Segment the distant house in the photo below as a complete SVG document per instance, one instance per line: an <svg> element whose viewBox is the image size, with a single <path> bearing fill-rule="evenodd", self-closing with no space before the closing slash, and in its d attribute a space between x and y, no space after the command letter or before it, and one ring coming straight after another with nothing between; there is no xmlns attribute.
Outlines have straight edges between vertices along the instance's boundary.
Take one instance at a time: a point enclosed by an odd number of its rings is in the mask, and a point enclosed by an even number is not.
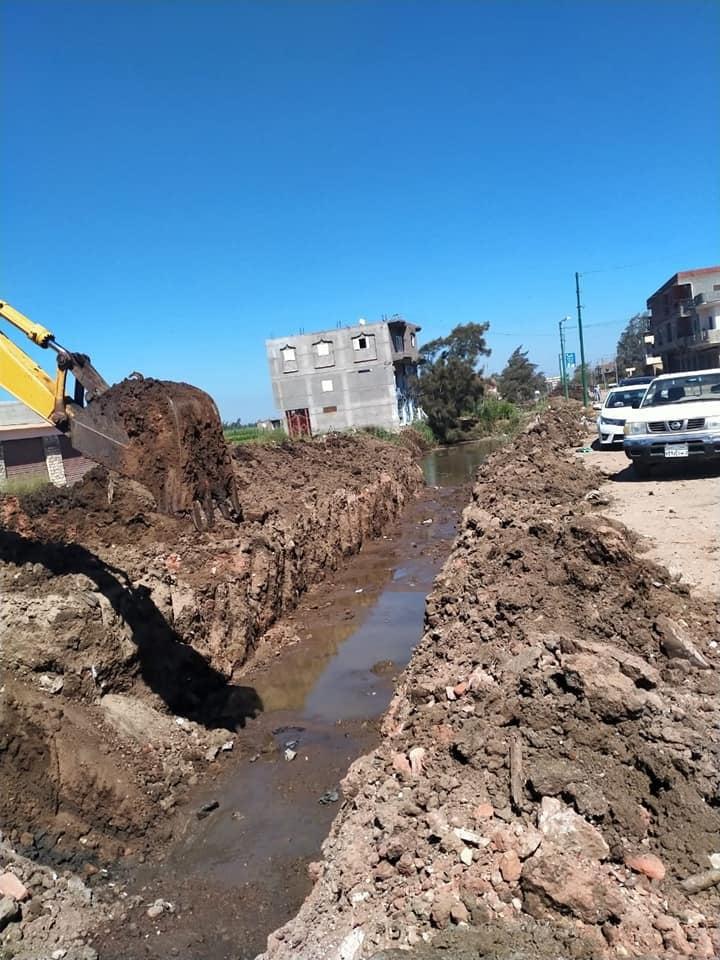
<svg viewBox="0 0 720 960"><path fill-rule="evenodd" d="M265 419L263 420L259 420L255 423L258 429L273 431L271 430L280 430L282 427L282 420L278 419Z"/></svg>
<svg viewBox="0 0 720 960"><path fill-rule="evenodd" d="M266 346L274 397L278 409L282 411L289 435L314 434L351 427L377 426L392 430L412 422L418 415L411 392L411 383L416 374L419 357L416 335L421 328L398 317L374 323L361 322L352 326L268 340Z"/></svg>
<svg viewBox="0 0 720 960"><path fill-rule="evenodd" d="M615 359L607 361L603 360L599 361L595 366L593 370L593 375L595 383L600 384L605 388L607 388L608 383L619 383L619 376Z"/></svg>
<svg viewBox="0 0 720 960"><path fill-rule="evenodd" d="M661 366L663 372L670 373L685 370L714 368L720 365L720 266L677 272L647 299L647 305L651 313L647 342L655 356L647 359L654 369Z"/></svg>
<svg viewBox="0 0 720 960"><path fill-rule="evenodd" d="M68 439L46 421L19 401L0 402L0 486L6 482L21 479L41 479L60 486L75 482L96 464L83 457L71 447Z"/></svg>

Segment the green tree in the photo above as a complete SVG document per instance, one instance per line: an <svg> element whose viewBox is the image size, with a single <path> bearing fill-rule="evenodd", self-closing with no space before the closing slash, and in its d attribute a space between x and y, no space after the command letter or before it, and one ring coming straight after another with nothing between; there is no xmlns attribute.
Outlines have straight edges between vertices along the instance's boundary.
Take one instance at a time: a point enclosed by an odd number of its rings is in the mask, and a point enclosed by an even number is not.
<svg viewBox="0 0 720 960"><path fill-rule="evenodd" d="M518 346L513 352L498 379L498 389L503 399L516 403L528 402L534 399L536 390L543 391L545 384L544 375L537 370L537 365L527 360L527 351L522 351L522 346Z"/></svg>
<svg viewBox="0 0 720 960"><path fill-rule="evenodd" d="M644 340L644 335L648 332L650 315L647 311L635 315L629 320L618 341L616 349L617 365L620 376L625 376L626 368L636 368L636 372L640 373L644 370L646 352Z"/></svg>
<svg viewBox="0 0 720 960"><path fill-rule="evenodd" d="M574 369L571 380L572 383L582 384L582 379L583 365L579 363ZM590 367L586 362L585 367L586 383L590 386L593 381L593 375Z"/></svg>
<svg viewBox="0 0 720 960"><path fill-rule="evenodd" d="M415 388L416 397L427 417L428 423L437 438L441 441L452 440L461 417L473 413L484 392L482 370L476 367L480 357L491 354L484 338L490 324L471 323L456 326L447 337L438 338L424 345L420 351L423 358Z"/></svg>
<svg viewBox="0 0 720 960"><path fill-rule="evenodd" d="M489 328L489 324L469 323L455 326L448 336L430 341L420 348L420 354L426 361L431 362L453 358L468 362L474 367L481 356L489 356L491 352L487 347L485 336Z"/></svg>
<svg viewBox="0 0 720 960"><path fill-rule="evenodd" d="M419 399L427 418L428 423L436 437L442 441L452 440L454 432L458 427L458 422L463 415L471 415L484 392L483 380L469 363L453 356L435 362L430 369L425 369L419 380Z"/></svg>

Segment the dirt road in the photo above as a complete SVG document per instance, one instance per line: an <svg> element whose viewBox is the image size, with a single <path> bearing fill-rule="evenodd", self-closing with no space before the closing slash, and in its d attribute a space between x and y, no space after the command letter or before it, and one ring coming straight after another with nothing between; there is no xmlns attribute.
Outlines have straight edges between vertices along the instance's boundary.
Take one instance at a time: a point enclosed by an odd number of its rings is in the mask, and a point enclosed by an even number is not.
<svg viewBox="0 0 720 960"><path fill-rule="evenodd" d="M720 597L720 471L694 465L672 466L651 479L640 480L635 476L631 465L622 450L594 450L589 454L580 456L586 465L598 469L609 478L603 490L612 500L602 511L625 524L640 536L638 552L665 566L672 575L677 575L697 593L704 596Z"/></svg>

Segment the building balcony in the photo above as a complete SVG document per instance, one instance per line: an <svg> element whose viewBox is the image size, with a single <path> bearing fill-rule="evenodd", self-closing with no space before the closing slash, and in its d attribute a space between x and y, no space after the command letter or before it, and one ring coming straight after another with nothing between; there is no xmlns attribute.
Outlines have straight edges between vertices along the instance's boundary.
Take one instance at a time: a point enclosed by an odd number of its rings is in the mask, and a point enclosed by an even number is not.
<svg viewBox="0 0 720 960"><path fill-rule="evenodd" d="M720 301L720 292L716 291L711 292L702 292L697 294L694 298L693 302L695 306L711 303L716 303Z"/></svg>
<svg viewBox="0 0 720 960"><path fill-rule="evenodd" d="M393 362L405 360L417 363L420 356L419 351L414 347L404 346L397 349L393 346L391 353Z"/></svg>
<svg viewBox="0 0 720 960"><path fill-rule="evenodd" d="M692 336L689 340L688 346L692 349L699 350L720 344L720 330L715 329L713 330L702 330Z"/></svg>

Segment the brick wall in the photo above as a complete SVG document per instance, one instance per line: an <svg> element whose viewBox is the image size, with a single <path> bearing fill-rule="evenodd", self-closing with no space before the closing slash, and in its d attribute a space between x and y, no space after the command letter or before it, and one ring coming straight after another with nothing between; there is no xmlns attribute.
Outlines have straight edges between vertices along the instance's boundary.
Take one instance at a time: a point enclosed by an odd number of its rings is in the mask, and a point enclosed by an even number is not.
<svg viewBox="0 0 720 960"><path fill-rule="evenodd" d="M70 446L70 442L66 436L59 437L60 447L62 453L66 478L68 484L74 483L81 479L83 475L97 465L94 462L84 457Z"/></svg>
<svg viewBox="0 0 720 960"><path fill-rule="evenodd" d="M71 447L67 436L44 436L0 441L0 482L22 479L37 479L54 482L59 485L76 483L89 470L96 466L94 462L84 457Z"/></svg>
<svg viewBox="0 0 720 960"><path fill-rule="evenodd" d="M20 478L39 478L49 480L42 437L36 438L7 440L2 443L6 477L8 481Z"/></svg>

